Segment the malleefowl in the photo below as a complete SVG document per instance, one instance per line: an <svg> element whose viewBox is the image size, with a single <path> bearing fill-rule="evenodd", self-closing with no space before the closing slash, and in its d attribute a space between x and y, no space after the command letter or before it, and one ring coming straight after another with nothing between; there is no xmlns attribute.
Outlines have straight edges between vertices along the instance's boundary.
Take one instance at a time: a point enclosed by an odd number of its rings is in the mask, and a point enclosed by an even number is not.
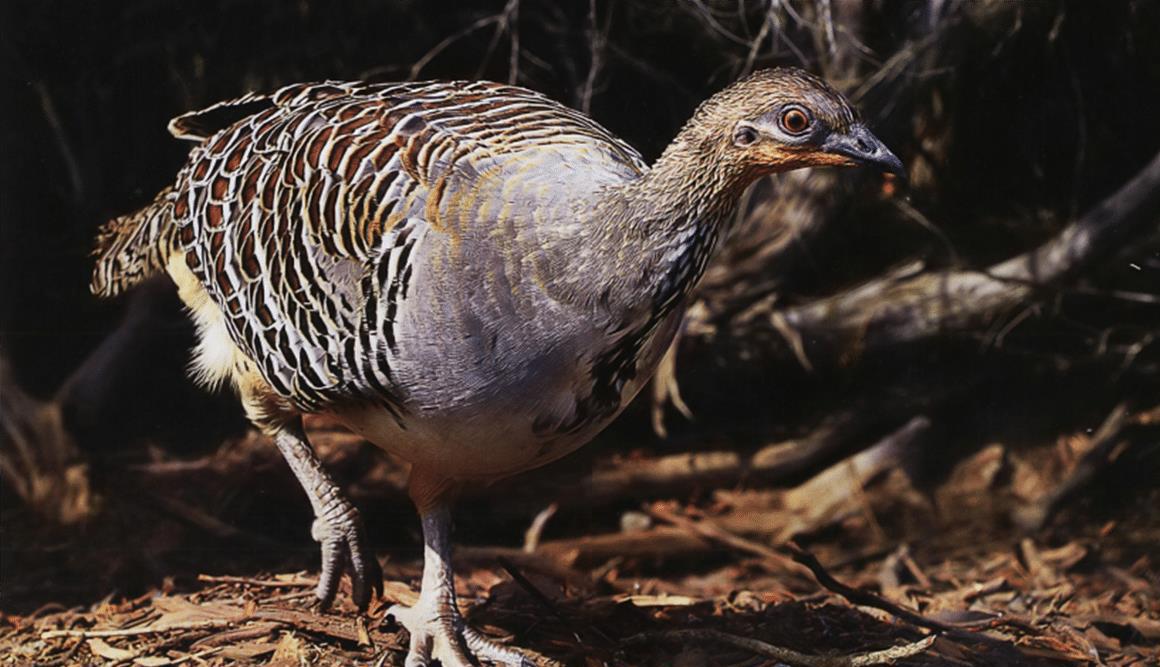
<svg viewBox="0 0 1160 667"><path fill-rule="evenodd" d="M173 279L200 332L194 374L205 385L233 384L252 423L272 437L310 498L323 559L317 598L331 603L343 570L350 571L354 601L364 608L382 577L357 513L322 467L302 429L303 413L329 413L376 445L411 462L410 493L422 519L425 559L419 603L390 610L411 634L408 664L525 663L518 651L482 636L464 623L456 605L450 556L451 502L459 486L490 481L546 464L582 446L615 418L646 382L674 335L691 291L731 224L741 191L763 175L804 167L870 165L902 175L902 164L860 121L848 101L820 79L794 68L759 71L707 99L651 168L631 147L583 114L527 89L487 82L327 83L291 85L269 95L253 94L175 118L170 132L196 143L175 182L143 210L107 223L98 236L92 291L109 297L163 270Z"/></svg>

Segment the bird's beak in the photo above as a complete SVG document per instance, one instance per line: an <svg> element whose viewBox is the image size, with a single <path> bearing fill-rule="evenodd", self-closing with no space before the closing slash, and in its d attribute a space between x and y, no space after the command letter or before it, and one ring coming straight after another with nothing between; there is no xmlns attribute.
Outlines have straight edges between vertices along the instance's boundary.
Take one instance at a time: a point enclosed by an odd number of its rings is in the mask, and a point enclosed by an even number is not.
<svg viewBox="0 0 1160 667"><path fill-rule="evenodd" d="M858 164L875 166L884 171L889 172L906 181L906 173L903 163L873 134L862 123L855 123L845 132L832 132L821 144L821 151L849 158Z"/></svg>

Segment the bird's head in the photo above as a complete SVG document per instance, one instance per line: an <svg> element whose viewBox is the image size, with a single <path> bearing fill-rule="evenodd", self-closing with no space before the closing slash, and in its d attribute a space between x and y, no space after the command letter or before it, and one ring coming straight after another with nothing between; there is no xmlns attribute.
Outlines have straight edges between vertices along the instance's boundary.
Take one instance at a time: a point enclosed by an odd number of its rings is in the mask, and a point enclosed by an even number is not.
<svg viewBox="0 0 1160 667"><path fill-rule="evenodd" d="M872 166L904 178L906 173L901 162L863 123L847 99L819 78L796 68L778 68L759 71L737 82L710 98L698 109L689 127L699 129L698 143L714 155L720 166L747 180L766 174L806 167L829 166Z"/></svg>

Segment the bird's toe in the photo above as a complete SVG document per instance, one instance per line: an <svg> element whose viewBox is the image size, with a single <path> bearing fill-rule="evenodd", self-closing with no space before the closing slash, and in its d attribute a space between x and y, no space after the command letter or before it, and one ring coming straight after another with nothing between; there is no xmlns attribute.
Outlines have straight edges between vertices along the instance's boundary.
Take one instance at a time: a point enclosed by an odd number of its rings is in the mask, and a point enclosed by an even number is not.
<svg viewBox="0 0 1160 667"><path fill-rule="evenodd" d="M314 521L312 528L312 537L321 544L322 562L318 585L315 592L320 605L325 609L334 601L343 572L349 572L351 579L352 598L359 610L365 610L375 593L382 594L383 587L381 568L368 544L361 522L356 518L344 522L332 522L319 518Z"/></svg>
<svg viewBox="0 0 1160 667"><path fill-rule="evenodd" d="M404 663L406 667L428 666L436 661L444 667L473 667L477 665L497 665L505 667L535 667L533 663L513 649L487 638L464 623L458 612L444 613L422 602L414 607L395 605L388 610L388 614L407 630L410 636L408 655Z"/></svg>
<svg viewBox="0 0 1160 667"><path fill-rule="evenodd" d="M346 533L344 542L346 561L351 577L353 601L360 610L366 610L374 594L382 595L383 590L383 579L381 567L369 545L360 521Z"/></svg>
<svg viewBox="0 0 1160 667"><path fill-rule="evenodd" d="M467 647L471 653L481 660L486 660L499 665L509 665L513 667L536 667L532 661L511 647L499 643L485 636L470 626L466 626L463 631L463 636Z"/></svg>

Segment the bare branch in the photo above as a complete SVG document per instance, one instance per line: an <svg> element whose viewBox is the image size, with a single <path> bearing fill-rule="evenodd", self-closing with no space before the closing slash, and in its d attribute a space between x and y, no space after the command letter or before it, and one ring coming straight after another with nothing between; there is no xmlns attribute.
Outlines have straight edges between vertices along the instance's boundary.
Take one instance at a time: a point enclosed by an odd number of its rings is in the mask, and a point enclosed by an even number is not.
<svg viewBox="0 0 1160 667"><path fill-rule="evenodd" d="M911 277L879 279L835 296L780 311L784 321L806 339L823 343L856 344L861 350L921 340L942 333L966 331L984 326L998 314L1028 299L1037 290L1074 278L1080 271L1113 253L1132 237L1152 225L1160 208L1160 153L1130 181L1042 246L981 271L956 270L919 274Z"/></svg>
<svg viewBox="0 0 1160 667"><path fill-rule="evenodd" d="M590 0L588 17L590 62L588 71L580 93L579 106L584 113L590 113L592 99L595 89L596 81L603 66L604 55L608 42L607 36L611 25L612 11L608 12L603 25L598 27L596 1Z"/></svg>
<svg viewBox="0 0 1160 667"><path fill-rule="evenodd" d="M416 79L424 68L437 56L456 42L473 33L494 24L495 28L490 44L482 61L485 65L497 43L500 36L509 29L517 14L519 0L508 0L503 10L497 14L480 18L462 29L446 37L429 50L411 66L408 77L411 81ZM512 33L512 59L516 66L509 68L509 78L513 78L518 70L518 36L513 28Z"/></svg>

